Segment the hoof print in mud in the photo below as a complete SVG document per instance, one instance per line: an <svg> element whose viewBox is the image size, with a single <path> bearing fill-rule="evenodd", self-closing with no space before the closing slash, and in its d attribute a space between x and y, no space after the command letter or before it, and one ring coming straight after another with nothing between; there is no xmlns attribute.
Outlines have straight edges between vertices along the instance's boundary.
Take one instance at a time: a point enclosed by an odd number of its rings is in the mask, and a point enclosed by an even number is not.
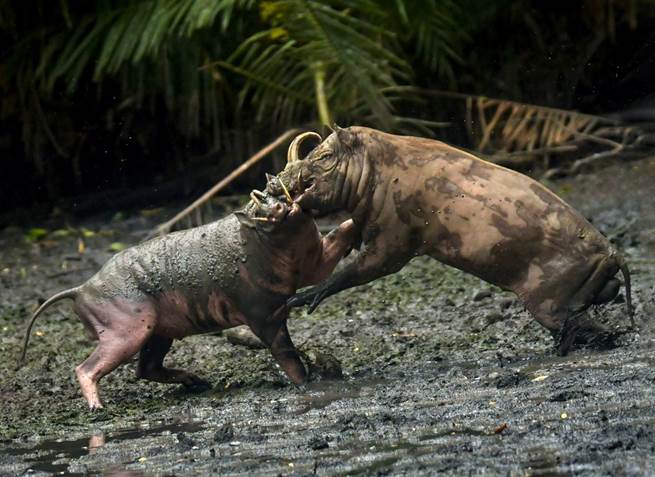
<svg viewBox="0 0 655 477"><path fill-rule="evenodd" d="M178 445L181 449L185 450L189 450L196 446L196 442L185 434L183 432L179 432L176 436L178 441Z"/></svg>
<svg viewBox="0 0 655 477"><path fill-rule="evenodd" d="M233 425L230 423L226 423L217 430L214 434L213 438L214 442L219 443L223 443L228 442L233 440L235 434Z"/></svg>
<svg viewBox="0 0 655 477"><path fill-rule="evenodd" d="M497 389L501 389L516 386L526 381L527 377L523 374L519 372L509 372L511 373L502 374L498 376L493 379L493 384Z"/></svg>
<svg viewBox="0 0 655 477"><path fill-rule="evenodd" d="M341 432L360 430L365 429L374 430L375 427L371 421L368 417L362 414L356 414L349 416L344 416L338 420L341 427Z"/></svg>
<svg viewBox="0 0 655 477"><path fill-rule="evenodd" d="M199 394L212 389L212 384L208 381L201 379L197 379L189 383L182 383L181 389L188 393L193 394Z"/></svg>
<svg viewBox="0 0 655 477"><path fill-rule="evenodd" d="M483 301L484 300L492 297L493 296L493 292L492 291L488 289L483 289L485 290L480 290L473 294L472 299L475 302Z"/></svg>
<svg viewBox="0 0 655 477"><path fill-rule="evenodd" d="M552 402L566 402L572 400L580 399L584 399L589 396L589 393L585 391L576 389L568 389L556 393L547 398Z"/></svg>
<svg viewBox="0 0 655 477"><path fill-rule="evenodd" d="M320 450L329 448L329 444L327 440L325 438L317 436L315 436L311 438L307 444L307 446L313 450Z"/></svg>
<svg viewBox="0 0 655 477"><path fill-rule="evenodd" d="M309 351L303 354L308 365L310 377L310 380L321 379L335 380L343 378L343 373L342 366L339 360L331 354L321 352Z"/></svg>

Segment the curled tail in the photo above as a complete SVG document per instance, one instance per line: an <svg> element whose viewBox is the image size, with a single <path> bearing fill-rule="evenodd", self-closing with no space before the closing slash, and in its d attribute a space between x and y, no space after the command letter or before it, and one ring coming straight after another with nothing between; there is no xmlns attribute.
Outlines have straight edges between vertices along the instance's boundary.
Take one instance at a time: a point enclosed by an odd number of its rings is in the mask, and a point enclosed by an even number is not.
<svg viewBox="0 0 655 477"><path fill-rule="evenodd" d="M20 368L24 363L27 348L32 328L37 317L47 308L54 303L65 298L70 298L74 299L77 295L79 287L75 287L58 293L46 300L36 311L33 315L30 321L26 331L21 356L19 360L18 367Z"/></svg>
<svg viewBox="0 0 655 477"><path fill-rule="evenodd" d="M617 258L617 262L624 278L625 283L626 301L627 313L630 318L633 329L635 327L634 314L634 309L632 304L631 289L631 284L630 273L625 260L623 256L617 253L616 258Z"/></svg>

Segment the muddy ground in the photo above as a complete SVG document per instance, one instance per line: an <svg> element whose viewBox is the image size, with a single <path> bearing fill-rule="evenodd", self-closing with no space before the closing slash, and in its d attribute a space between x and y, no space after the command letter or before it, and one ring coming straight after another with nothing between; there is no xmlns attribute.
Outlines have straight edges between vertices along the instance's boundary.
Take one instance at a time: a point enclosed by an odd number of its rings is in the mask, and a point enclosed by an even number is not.
<svg viewBox="0 0 655 477"><path fill-rule="evenodd" d="M82 400L72 369L93 349L68 303L55 306L37 322L25 368L14 371L25 322L39 300L88 278L122 244L136 243L151 226L167 217L173 209L110 213L79 222L53 218L41 225L48 234L23 227L5 229L0 236L0 475L92 474L177 475L220 473L230 475L387 475L655 475L655 340L655 162L655 158L614 165L548 185L581 210L627 254L630 264L639 331L620 334L614 345L577 349L567 357L555 356L551 339L510 295L429 259L417 258L400 273L329 299L311 316L295 311L290 326L293 338L314 366L312 383L301 389L290 385L265 351L232 345L221 335L191 337L175 344L166 362L198 372L213 383L214 389L193 395L178 387L136 380L132 362L104 378L101 389L106 409L92 414ZM628 326L621 298L593 312L596 318L622 331Z"/></svg>

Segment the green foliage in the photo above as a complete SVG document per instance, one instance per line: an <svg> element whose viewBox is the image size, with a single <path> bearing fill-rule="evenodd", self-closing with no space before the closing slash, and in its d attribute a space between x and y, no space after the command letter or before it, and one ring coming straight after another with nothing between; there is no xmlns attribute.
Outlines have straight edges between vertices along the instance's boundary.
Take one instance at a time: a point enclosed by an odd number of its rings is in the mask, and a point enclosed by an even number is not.
<svg viewBox="0 0 655 477"><path fill-rule="evenodd" d="M50 178L63 172L74 175L74 186L84 186L85 171L94 170L95 161L120 165L124 159L121 141L125 135L134 143L130 155L167 168L162 174L170 176L192 165L190 149L201 159L219 154L237 163L254 147L290 127L357 123L399 132L433 133L439 119L452 119L440 105L432 105L408 86L453 90L464 82L467 91L569 109L579 84L584 84L586 66L607 38L613 41L622 25L634 26L655 16L651 1L584 1L574 7L558 3L546 6L526 0L323 0L100 0L96 2L37 0L30 2L0 1L0 37L3 47L0 59L0 145L9 143L15 155L18 144L33 167L28 169L53 189ZM556 52L560 39L566 37L566 49ZM55 190L48 190L48 197L58 196Z"/></svg>
<svg viewBox="0 0 655 477"><path fill-rule="evenodd" d="M48 235L48 231L44 228L34 227L29 230L25 235L25 238L27 241L34 242L38 241L44 238Z"/></svg>
<svg viewBox="0 0 655 477"><path fill-rule="evenodd" d="M447 81L449 87L455 87L456 81L453 66L464 63L460 50L468 37L467 31L469 27L464 11L459 2L451 0L394 0L389 2L388 7L391 11L390 20L397 23L392 26L393 30L398 31L403 44L409 46L408 51L414 50L414 55L428 71L437 73L441 79ZM468 19L475 17L474 13L468 15Z"/></svg>
<svg viewBox="0 0 655 477"><path fill-rule="evenodd" d="M323 122L333 115L339 118L351 113L360 116L372 115L383 125L390 126L392 105L382 92L384 88L396 85L398 81L407 81L411 73L409 66L397 53L395 36L384 28L385 15L366 1L349 1L349 9L340 10L329 2L297 0L272 1L260 4L261 18L271 26L249 37L221 66L243 75L248 80L240 93L241 105L249 98L256 106L259 120L272 111L275 118L284 124L296 120L303 109L315 103L315 112L325 107ZM327 103L321 106L319 99Z"/></svg>
<svg viewBox="0 0 655 477"><path fill-rule="evenodd" d="M120 242L114 242L109 245L108 250L112 252L119 252L123 250L127 247L124 243Z"/></svg>
<svg viewBox="0 0 655 477"><path fill-rule="evenodd" d="M293 123L318 120L322 122L360 120L393 129L396 97L384 92L392 87L412 81L410 62L416 54L426 66L451 84L454 80L451 62L460 61L458 50L463 36L456 32L458 8L452 0L423 2L398 0L378 3L367 0L283 0L256 2L252 0L124 0L117 2L101 1L91 4L38 1L35 9L5 0L0 2L0 27L4 36L15 40L3 63L18 94L20 106L27 121L22 131L29 156L41 156L44 146L54 147L60 156L69 156L76 147L75 140L63 141L43 111L42 103L63 90L70 97L94 84L99 95L118 84L121 99L106 110L108 125L114 115L163 103L185 136L192 137L209 131L217 148L242 116L280 128Z"/></svg>

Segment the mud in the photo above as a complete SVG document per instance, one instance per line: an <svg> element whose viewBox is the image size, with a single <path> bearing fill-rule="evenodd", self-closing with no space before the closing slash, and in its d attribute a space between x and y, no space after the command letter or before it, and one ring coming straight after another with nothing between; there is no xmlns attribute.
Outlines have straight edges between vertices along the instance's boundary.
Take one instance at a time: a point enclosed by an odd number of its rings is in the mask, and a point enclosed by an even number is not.
<svg viewBox="0 0 655 477"><path fill-rule="evenodd" d="M296 309L289 324L292 337L312 366L312 381L303 389L289 384L266 350L234 346L221 335L195 336L174 344L166 362L195 372L213 383L214 389L193 395L178 387L136 380L134 361L103 379L104 411L91 413L81 397L72 369L94 349L68 304L55 306L36 324L26 367L14 370L25 321L40 299L87 279L111 254L110 243L135 244L150 227L171 212L166 210L98 217L74 225L75 233L50 233L37 242L25 241L26 229L8 228L0 236L0 475L94 474L171 475L220 473L230 475L400 475L655 475L655 335L655 198L655 158L651 159L617 164L598 171L548 184L614 240L630 261L638 332L629 332L622 300L592 310L592 316L618 331L615 342L577 349L567 357L556 357L550 337L510 295L428 258L417 258L397 274L328 299L310 316ZM51 230L63 227L58 218L44 225ZM79 238L84 241L84 253L79 253Z"/></svg>

